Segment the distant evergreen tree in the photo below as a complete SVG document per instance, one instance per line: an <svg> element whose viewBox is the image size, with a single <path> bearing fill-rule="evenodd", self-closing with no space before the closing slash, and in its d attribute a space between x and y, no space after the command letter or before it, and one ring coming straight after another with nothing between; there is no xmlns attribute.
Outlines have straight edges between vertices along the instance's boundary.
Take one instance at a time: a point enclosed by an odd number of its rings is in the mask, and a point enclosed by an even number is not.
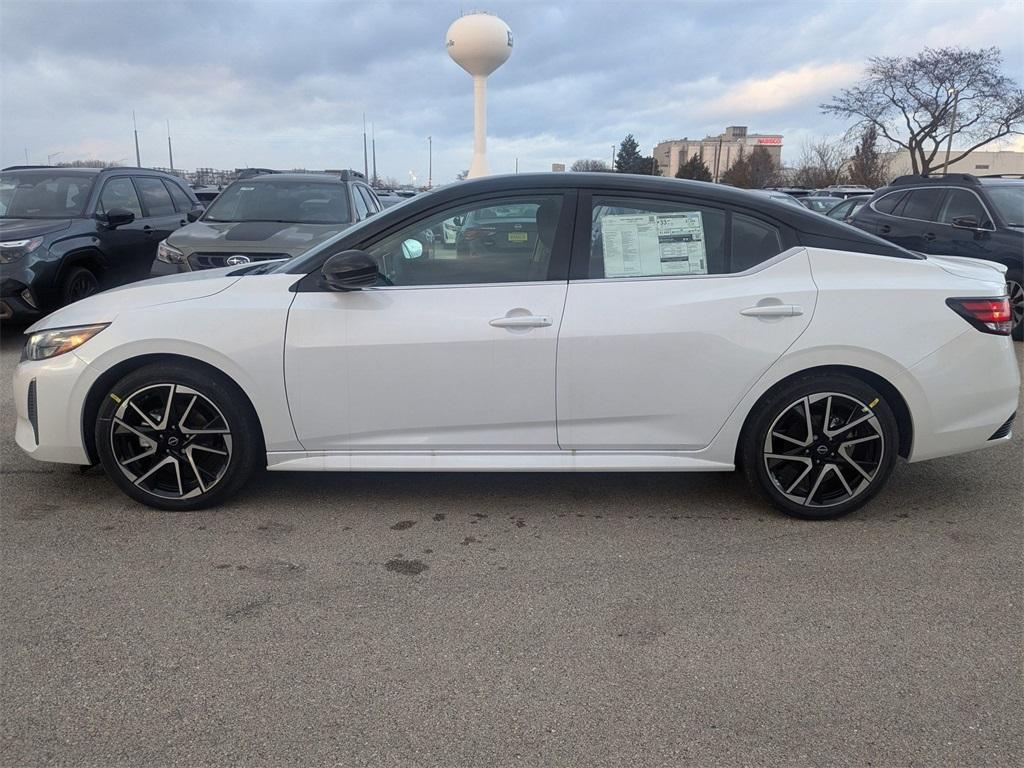
<svg viewBox="0 0 1024 768"><path fill-rule="evenodd" d="M712 175L710 169L702 159L695 153L689 160L680 163L679 167L675 175L676 178L685 179L689 179L708 182L712 181Z"/></svg>
<svg viewBox="0 0 1024 768"><path fill-rule="evenodd" d="M632 134L628 134L621 143L615 159L615 171L619 173L643 173L640 169L643 163L644 159L640 152L639 145Z"/></svg>

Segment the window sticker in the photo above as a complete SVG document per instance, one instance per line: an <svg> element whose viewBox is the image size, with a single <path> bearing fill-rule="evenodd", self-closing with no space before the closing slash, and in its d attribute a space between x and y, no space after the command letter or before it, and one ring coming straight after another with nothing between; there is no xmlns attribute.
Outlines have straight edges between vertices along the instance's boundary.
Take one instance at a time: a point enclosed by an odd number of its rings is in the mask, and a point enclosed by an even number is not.
<svg viewBox="0 0 1024 768"><path fill-rule="evenodd" d="M707 262L702 218L700 211L651 214L608 215L601 218L605 275L611 277L693 275L707 274Z"/></svg>

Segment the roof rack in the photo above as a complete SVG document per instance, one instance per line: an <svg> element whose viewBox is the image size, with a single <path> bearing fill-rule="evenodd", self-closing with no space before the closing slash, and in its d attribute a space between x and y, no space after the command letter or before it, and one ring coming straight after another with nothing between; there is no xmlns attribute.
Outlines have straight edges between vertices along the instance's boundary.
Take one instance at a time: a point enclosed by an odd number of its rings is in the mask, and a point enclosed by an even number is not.
<svg viewBox="0 0 1024 768"><path fill-rule="evenodd" d="M934 173L926 175L920 174L915 174L900 176L893 180L891 186L895 186L933 182L947 182L952 180L959 181L974 185L980 184L979 178L975 175L962 173L949 174L943 173Z"/></svg>

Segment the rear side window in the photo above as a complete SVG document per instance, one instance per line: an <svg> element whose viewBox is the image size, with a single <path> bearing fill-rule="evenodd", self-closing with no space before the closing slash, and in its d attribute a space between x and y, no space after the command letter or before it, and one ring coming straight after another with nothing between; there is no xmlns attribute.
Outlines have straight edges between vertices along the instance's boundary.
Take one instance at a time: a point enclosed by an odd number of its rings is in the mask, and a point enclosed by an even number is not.
<svg viewBox="0 0 1024 768"><path fill-rule="evenodd" d="M370 210L367 205L366 199L358 187L354 187L353 190L356 194L352 195L356 213L356 219L360 221L368 217Z"/></svg>
<svg viewBox="0 0 1024 768"><path fill-rule="evenodd" d="M884 195L873 203L872 206L876 211L887 214L891 214L895 208L902 200L905 196L906 192L897 192Z"/></svg>
<svg viewBox="0 0 1024 768"><path fill-rule="evenodd" d="M99 212L105 214L115 209L122 209L130 211L138 218L143 218L142 210L136 190L129 177L118 177L110 180L104 185L97 208Z"/></svg>
<svg viewBox="0 0 1024 768"><path fill-rule="evenodd" d="M969 216L974 217L981 226L992 226L981 203L975 194L966 190L954 189L949 192L938 219L941 223L952 224L954 219Z"/></svg>
<svg viewBox="0 0 1024 768"><path fill-rule="evenodd" d="M147 177L135 177L135 182L138 188L143 205L148 216L165 216L175 214L175 209L168 192L159 178Z"/></svg>
<svg viewBox="0 0 1024 768"><path fill-rule="evenodd" d="M720 274L728 271L725 243L726 211L680 202L595 197L593 201L591 243L588 278L669 277L691 275Z"/></svg>
<svg viewBox="0 0 1024 768"><path fill-rule="evenodd" d="M730 272L741 272L751 268L779 254L783 249L779 232L776 228L759 220L740 214L732 214L732 255Z"/></svg>
<svg viewBox="0 0 1024 768"><path fill-rule="evenodd" d="M169 192L175 208L179 212L186 212L192 209L193 203L185 192L175 183L165 179L163 181Z"/></svg>
<svg viewBox="0 0 1024 768"><path fill-rule="evenodd" d="M359 186L357 188L359 193L363 198L370 212L373 213L380 211L380 207L375 200L373 195L367 187Z"/></svg>
<svg viewBox="0 0 1024 768"><path fill-rule="evenodd" d="M946 189L918 189L910 191L908 195L894 211L895 215L907 218L929 221L935 221L937 217L937 209L945 194Z"/></svg>

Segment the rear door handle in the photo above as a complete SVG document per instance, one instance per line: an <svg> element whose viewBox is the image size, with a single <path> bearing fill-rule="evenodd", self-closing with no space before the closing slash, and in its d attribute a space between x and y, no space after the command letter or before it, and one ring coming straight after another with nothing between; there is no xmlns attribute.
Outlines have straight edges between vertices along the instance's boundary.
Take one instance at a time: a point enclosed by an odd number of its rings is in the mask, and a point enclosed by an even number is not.
<svg viewBox="0 0 1024 768"><path fill-rule="evenodd" d="M882 225L879 229L879 233L885 234L889 233L891 230L891 226L886 224L887 225Z"/></svg>
<svg viewBox="0 0 1024 768"><path fill-rule="evenodd" d="M922 237L926 241L932 241L936 239L936 235L934 233L930 232L925 232Z"/></svg>
<svg viewBox="0 0 1024 768"><path fill-rule="evenodd" d="M153 233L152 227L149 225L144 225L142 229L143 229L143 231L147 237L151 236Z"/></svg>
<svg viewBox="0 0 1024 768"><path fill-rule="evenodd" d="M797 305L777 304L770 305L759 305L741 310L740 314L745 316L760 317L783 317L798 316L803 314L803 308Z"/></svg>
<svg viewBox="0 0 1024 768"><path fill-rule="evenodd" d="M537 316L527 315L525 316L507 316L498 318L491 320L489 324L494 327L503 328L520 328L547 327L552 325L552 319L548 316Z"/></svg>

